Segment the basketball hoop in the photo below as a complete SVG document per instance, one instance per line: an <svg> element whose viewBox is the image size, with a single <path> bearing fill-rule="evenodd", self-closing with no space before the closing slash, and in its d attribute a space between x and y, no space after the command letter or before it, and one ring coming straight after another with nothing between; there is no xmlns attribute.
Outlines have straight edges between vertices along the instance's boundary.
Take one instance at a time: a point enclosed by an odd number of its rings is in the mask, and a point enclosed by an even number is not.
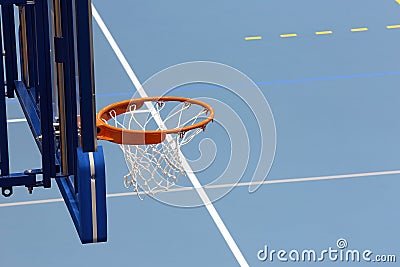
<svg viewBox="0 0 400 267"><path fill-rule="evenodd" d="M175 185L178 176L186 174L182 165L180 148L191 141L196 135L205 130L207 124L214 119L214 111L212 107L201 101L188 98L165 96L161 97L150 97L127 100L110 105L102 109L97 115L97 138L119 144L124 154L130 173L124 177L124 184L127 188L132 187L142 200L138 192L142 191L146 194L153 194L157 191L166 190Z"/></svg>

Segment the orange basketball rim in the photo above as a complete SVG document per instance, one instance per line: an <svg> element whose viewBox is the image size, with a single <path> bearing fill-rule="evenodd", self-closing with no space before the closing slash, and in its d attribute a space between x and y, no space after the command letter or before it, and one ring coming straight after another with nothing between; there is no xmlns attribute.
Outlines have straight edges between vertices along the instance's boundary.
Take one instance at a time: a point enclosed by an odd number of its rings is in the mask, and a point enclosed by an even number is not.
<svg viewBox="0 0 400 267"><path fill-rule="evenodd" d="M126 100L109 105L102 109L96 116L97 132L97 139L104 140L119 144L130 145L140 145L157 144L163 142L165 139L167 134L179 134L182 136L188 131L196 129L205 129L208 123L214 119L214 110L210 105L198 100L188 98L171 96L164 96L160 97L149 97ZM207 118L197 123L185 126L180 128L151 130L145 130L137 129L139 130L126 129L113 126L107 123L107 121L125 113L130 112L131 107L134 106L135 110L139 110L146 102L155 102L161 104L168 101L172 101L192 104L202 106L207 112Z"/></svg>

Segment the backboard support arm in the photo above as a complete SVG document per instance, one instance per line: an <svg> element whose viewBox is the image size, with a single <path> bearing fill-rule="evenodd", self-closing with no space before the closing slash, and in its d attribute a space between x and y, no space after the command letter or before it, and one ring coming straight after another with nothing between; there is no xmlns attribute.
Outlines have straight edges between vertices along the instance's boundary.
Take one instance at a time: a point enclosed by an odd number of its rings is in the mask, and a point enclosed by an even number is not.
<svg viewBox="0 0 400 267"><path fill-rule="evenodd" d="M34 187L49 188L55 180L64 199L82 243L103 242L107 240L107 227L105 169L103 150L97 144L95 118L95 96L93 48L90 0L38 0L34 1L14 0L0 0L3 32L0 41L4 40L6 55L0 58L0 185L4 196L12 196L14 186L25 186L31 194ZM7 98L13 98L16 94L41 155L42 167L38 169L27 169L22 172L11 173L9 166L9 150L7 132L7 119L6 110ZM20 17L13 15L17 9ZM79 119L82 126L78 127Z"/></svg>

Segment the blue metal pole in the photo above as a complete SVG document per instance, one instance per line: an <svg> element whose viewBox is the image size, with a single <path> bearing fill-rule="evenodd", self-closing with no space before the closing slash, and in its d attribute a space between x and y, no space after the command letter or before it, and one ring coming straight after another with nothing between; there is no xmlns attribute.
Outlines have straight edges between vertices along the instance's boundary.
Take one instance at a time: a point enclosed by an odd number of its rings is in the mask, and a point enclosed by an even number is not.
<svg viewBox="0 0 400 267"><path fill-rule="evenodd" d="M36 47L36 37L35 39L36 33L35 24L33 23L27 23L26 27L27 33L28 55L28 65L30 81L30 87L31 91L30 91L34 99L37 100L35 92L35 88L37 87L36 74L37 74ZM34 22L35 20L34 6L28 5L26 6L25 7L26 21L29 22Z"/></svg>
<svg viewBox="0 0 400 267"><path fill-rule="evenodd" d="M55 137L53 125L52 91L52 86L50 56L50 40L48 9L47 1L37 1L35 5L37 36L38 77L38 91L40 98L40 113L41 117L42 151L43 184L45 188L51 187L51 178L56 177L55 150Z"/></svg>
<svg viewBox="0 0 400 267"><path fill-rule="evenodd" d="M94 114L96 114L95 105L94 65L92 30L92 21L91 0L80 0L76 2L76 14L77 36L77 47L78 61L79 81L80 103L81 131L82 136L81 140L83 152L92 152L97 150L97 128Z"/></svg>
<svg viewBox="0 0 400 267"><path fill-rule="evenodd" d="M1 173L0 171L0 176L9 176L9 165L8 146L7 123L6 107L5 84L4 78L3 55L1 55L0 58L0 167ZM1 24L0 22L0 48L2 47Z"/></svg>
<svg viewBox="0 0 400 267"><path fill-rule="evenodd" d="M65 126L67 137L68 165L69 173L76 173L76 149L78 145L77 109L76 83L75 81L76 77L75 64L75 41L73 8L73 1L67 0L60 0L61 20L62 36L64 53L64 57L63 61L64 65L64 78L65 100L65 109L66 117Z"/></svg>
<svg viewBox="0 0 400 267"><path fill-rule="evenodd" d="M79 198L75 195L72 189L72 185L70 179L56 178L57 183L66 203L68 209L72 217L82 243L90 243L103 242L107 241L107 225L106 192L105 167L103 151L100 145L97 152L83 152L82 148L77 148L77 172L79 192ZM95 170L91 166L89 154L91 153L95 166Z"/></svg>
<svg viewBox="0 0 400 267"><path fill-rule="evenodd" d="M14 97L14 93L15 87L14 83L18 78L17 66L16 45L15 27L14 18L14 14L13 5L7 4L2 6L2 13L3 31L4 39L5 61L6 71L7 91L7 95L10 99Z"/></svg>

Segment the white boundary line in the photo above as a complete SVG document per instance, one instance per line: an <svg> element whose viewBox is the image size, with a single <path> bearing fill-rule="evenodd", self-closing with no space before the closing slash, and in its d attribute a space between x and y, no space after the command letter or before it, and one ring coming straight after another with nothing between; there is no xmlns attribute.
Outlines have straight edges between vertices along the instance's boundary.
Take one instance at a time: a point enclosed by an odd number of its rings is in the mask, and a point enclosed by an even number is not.
<svg viewBox="0 0 400 267"><path fill-rule="evenodd" d="M198 179L191 169L189 165L183 157L183 166L189 178L203 202L209 213L229 247L234 255L240 266L249 266L249 265L240 250L218 213L217 211L205 192ZM148 97L137 77L119 47L106 25L97 11L94 5L92 3L92 14L94 18L123 67L141 97ZM163 123L158 116L154 116L157 123L161 126ZM153 108L152 106L149 108Z"/></svg>
<svg viewBox="0 0 400 267"><path fill-rule="evenodd" d="M62 202L65 200L62 198L56 198L52 199L48 199L38 200L29 201L13 202L0 204L0 208L5 207L23 206L30 205L42 204L49 203L53 203Z"/></svg>
<svg viewBox="0 0 400 267"><path fill-rule="evenodd" d="M303 182L316 181L320 181L340 179L345 179L378 176L400 174L400 170L394 170L392 171L387 171L373 172L361 173L349 174L337 175L321 176L301 178L280 179L270 180L265 181L256 183L252 182L247 182L235 184L227 184L219 185L205 186L205 188L212 188L231 187L236 186L234 187L248 186L251 184L259 184L263 185L268 184L275 184L294 183Z"/></svg>
<svg viewBox="0 0 400 267"><path fill-rule="evenodd" d="M313 177L293 178L281 179L267 180L259 183L263 185L272 184L280 184L295 183L315 181L319 181L338 180L359 178L366 177L374 177L379 176L400 174L400 170L394 170L390 171L370 172L364 173L344 174L340 175L318 176ZM63 202L63 198L56 198L52 199L36 200L31 201L13 202L0 204L0 208L5 207L20 206L40 204L51 203ZM231 187L243 187L248 186L251 182L242 182L244 183L230 184L225 184L205 186L204 188L207 189L228 188ZM139 193L135 192L127 192L125 193L117 193L107 194L107 198L123 197L128 196L135 196ZM190 191L195 189L192 187L185 187L183 188L171 189L167 191L158 191L154 193L170 193L184 191ZM145 194L145 192L141 192L138 194Z"/></svg>
<svg viewBox="0 0 400 267"><path fill-rule="evenodd" d="M15 123L24 122L28 121L24 118L21 118L17 119L11 119L7 120L7 123Z"/></svg>

